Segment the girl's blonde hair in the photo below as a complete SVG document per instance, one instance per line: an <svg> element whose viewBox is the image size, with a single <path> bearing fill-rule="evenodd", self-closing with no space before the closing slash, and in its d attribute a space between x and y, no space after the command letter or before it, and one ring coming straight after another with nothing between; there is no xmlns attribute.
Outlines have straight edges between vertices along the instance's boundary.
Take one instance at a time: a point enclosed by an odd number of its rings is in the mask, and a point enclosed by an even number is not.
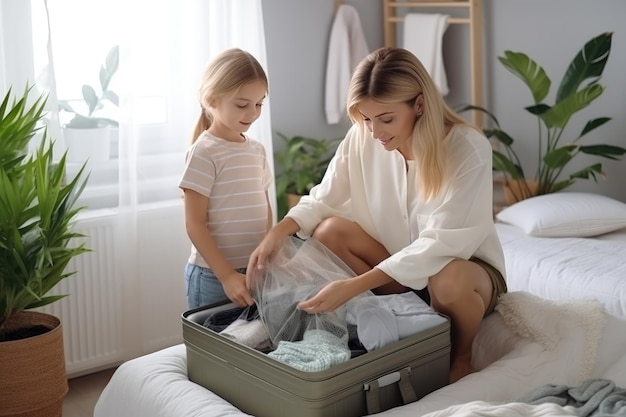
<svg viewBox="0 0 626 417"><path fill-rule="evenodd" d="M196 124L191 141L193 144L197 139L201 133L210 127L212 122L212 116L209 109L212 101L230 93L235 92L244 85L250 82L260 80L264 82L267 88L268 82L266 74L260 63L256 60L254 56L247 52L238 48L232 48L223 51L214 58L207 66L202 76L201 85L199 91L199 99L201 107L201 113Z"/></svg>
<svg viewBox="0 0 626 417"><path fill-rule="evenodd" d="M433 198L439 191L443 183L446 170L445 161L445 127L457 124L467 124L467 121L451 109L446 103L425 68L413 53L403 48L382 47L369 54L356 68L350 83L347 101L347 109L350 119L364 129L364 120L358 108L359 103L369 98L383 104L405 103L412 107L419 95L423 93L423 115L416 120L412 136L412 148L417 168L417 183L420 196L426 200Z"/></svg>

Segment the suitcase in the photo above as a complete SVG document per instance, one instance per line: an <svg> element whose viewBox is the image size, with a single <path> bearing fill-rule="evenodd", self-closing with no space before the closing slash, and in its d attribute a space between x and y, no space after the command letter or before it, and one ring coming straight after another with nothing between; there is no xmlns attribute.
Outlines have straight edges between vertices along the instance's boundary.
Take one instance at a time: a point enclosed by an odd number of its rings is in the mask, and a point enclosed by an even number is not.
<svg viewBox="0 0 626 417"><path fill-rule="evenodd" d="M450 332L449 320L442 315L432 315L432 326L421 332L373 351L362 354L324 371L314 372L305 372L278 361L260 351L239 343L203 326L204 321L210 314L235 307L233 303L226 302L187 311L182 314L183 338L186 347L188 375L190 380L210 390L245 412L258 417L356 417L375 413L417 400L427 394L447 384L449 379Z"/></svg>

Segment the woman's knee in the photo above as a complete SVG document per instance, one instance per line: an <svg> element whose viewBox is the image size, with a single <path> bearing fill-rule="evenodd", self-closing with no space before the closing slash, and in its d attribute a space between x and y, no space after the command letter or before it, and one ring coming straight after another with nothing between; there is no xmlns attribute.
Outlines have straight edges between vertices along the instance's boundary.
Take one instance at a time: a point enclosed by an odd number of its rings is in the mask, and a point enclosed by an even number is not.
<svg viewBox="0 0 626 417"><path fill-rule="evenodd" d="M313 237L328 247L336 246L342 242L345 242L345 238L348 233L348 229L347 220L336 217L329 217L320 222L314 231Z"/></svg>

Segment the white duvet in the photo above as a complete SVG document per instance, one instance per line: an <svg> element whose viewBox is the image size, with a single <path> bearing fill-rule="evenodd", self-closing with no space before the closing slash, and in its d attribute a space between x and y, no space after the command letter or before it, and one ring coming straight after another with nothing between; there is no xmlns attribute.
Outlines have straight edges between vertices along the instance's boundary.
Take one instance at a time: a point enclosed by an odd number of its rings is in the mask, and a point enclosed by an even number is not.
<svg viewBox="0 0 626 417"><path fill-rule="evenodd" d="M495 223L502 244L506 262L507 285L510 291L527 291L548 299L560 300L590 297L596 298L604 304L608 313L626 319L626 229L590 238L540 238L527 235L520 229L514 226L502 223Z"/></svg>
<svg viewBox="0 0 626 417"><path fill-rule="evenodd" d="M376 416L414 417L421 416L435 417L480 415L541 416L573 416L573 409L552 404L532 406L514 401L542 385L550 383L576 386L586 379L600 377L613 380L619 387L626 387L626 321L605 313L601 303L587 299L568 301L549 301L524 292L511 292L503 296L496 312L485 319L474 344L474 365L479 371L434 392L413 403L386 411ZM196 417L249 416L208 390L188 381L186 374L185 348L182 344L126 362L120 366L103 392L95 408L94 417Z"/></svg>

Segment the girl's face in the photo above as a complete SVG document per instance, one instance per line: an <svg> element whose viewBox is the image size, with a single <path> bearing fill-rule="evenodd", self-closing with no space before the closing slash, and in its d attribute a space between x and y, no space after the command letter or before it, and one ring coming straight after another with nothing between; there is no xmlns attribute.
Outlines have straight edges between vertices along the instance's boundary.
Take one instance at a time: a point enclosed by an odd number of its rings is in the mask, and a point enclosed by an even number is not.
<svg viewBox="0 0 626 417"><path fill-rule="evenodd" d="M240 142L244 140L242 133L247 131L253 122L260 117L262 105L266 95L267 87L263 81L259 80L255 80L244 85L237 91L214 100L210 104L210 111L213 117L213 122L209 129L209 133L226 140Z"/></svg>
<svg viewBox="0 0 626 417"><path fill-rule="evenodd" d="M367 99L361 102L358 107L367 128L386 150L390 151L397 150L408 160L413 160L411 143L411 139L415 123L422 110L423 104L423 96L420 95L413 106L404 103L384 104L375 101L371 99Z"/></svg>

